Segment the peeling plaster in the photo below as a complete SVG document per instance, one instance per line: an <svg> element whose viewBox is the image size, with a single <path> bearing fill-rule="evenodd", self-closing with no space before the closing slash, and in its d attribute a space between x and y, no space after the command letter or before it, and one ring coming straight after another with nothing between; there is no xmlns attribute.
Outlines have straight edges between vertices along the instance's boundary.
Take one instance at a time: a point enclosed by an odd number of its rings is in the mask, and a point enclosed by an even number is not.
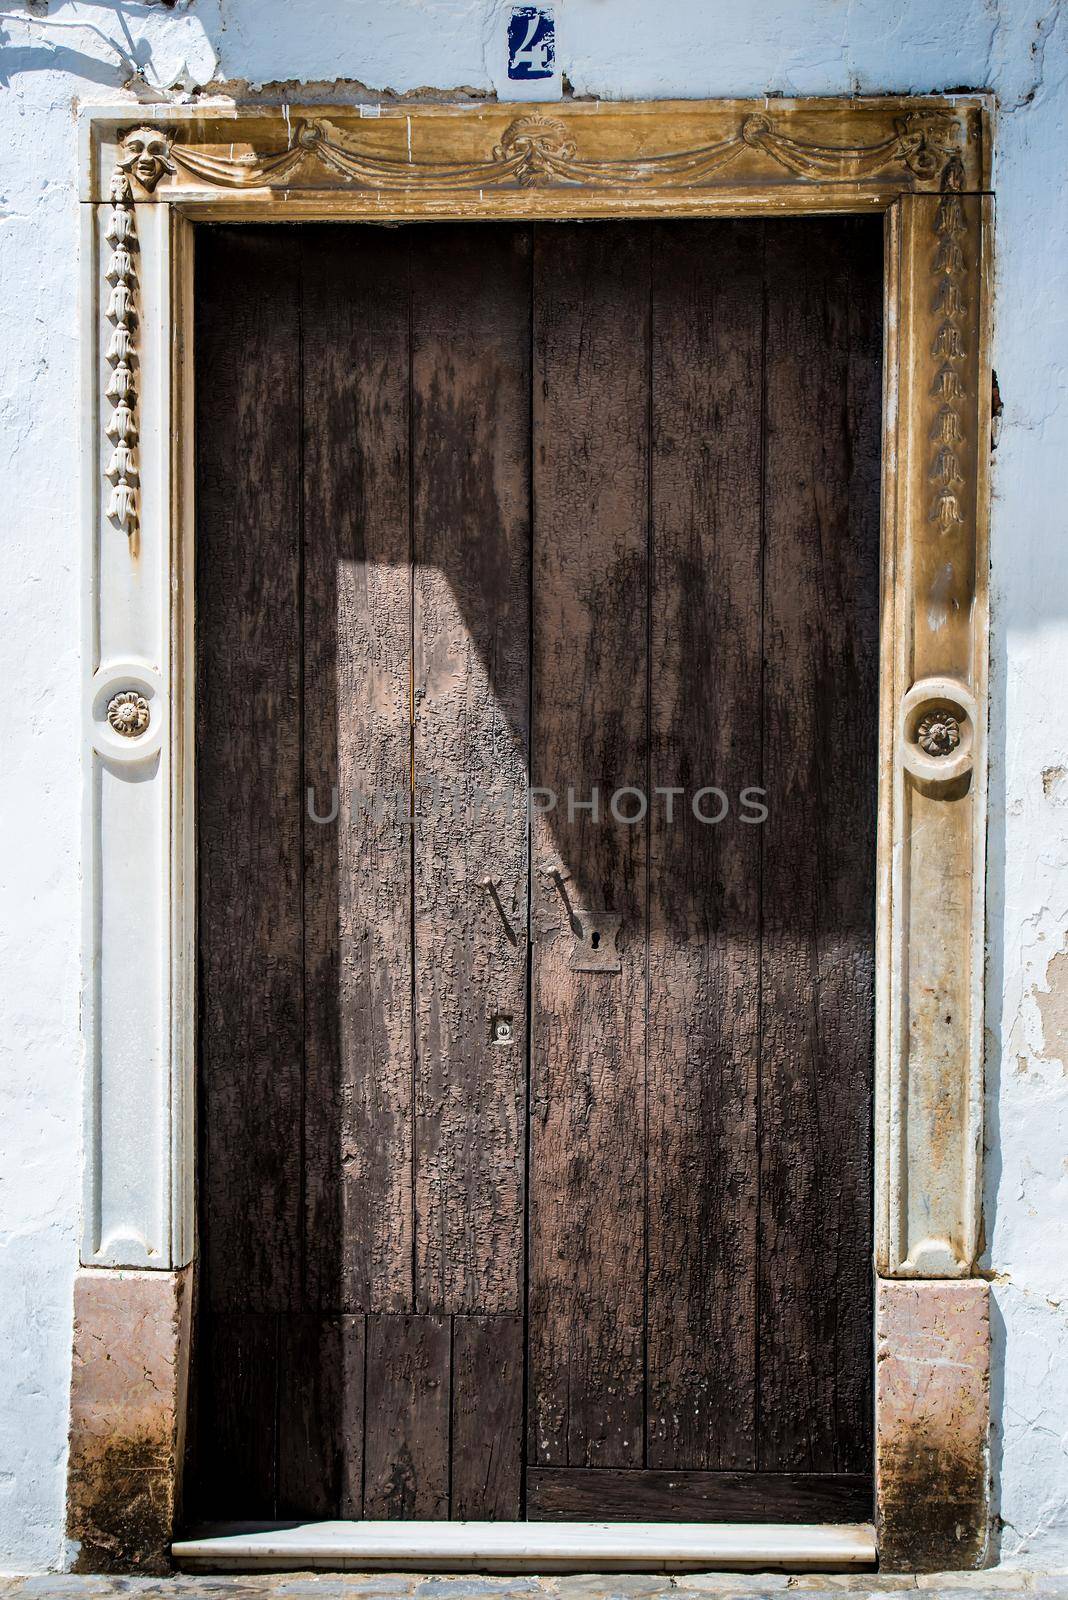
<svg viewBox="0 0 1068 1600"><path fill-rule="evenodd" d="M1034 991L1041 1019L1043 1038L1043 1059L1060 1061L1063 1071L1068 1072L1068 951L1063 950L1051 957L1046 970L1046 988Z"/></svg>
<svg viewBox="0 0 1068 1600"><path fill-rule="evenodd" d="M516 91L500 78L500 0L182 0L173 8L131 0L51 0L46 11L0 0L0 276L16 290L0 302L0 467L19 492L9 497L0 547L0 749L0 1112L8 1157L0 1182L0 1569L38 1571L68 1563L63 1510L80 1156L81 1043L78 1026L80 851L78 424L76 102L95 99L182 100L203 95L332 98L375 104L389 95L469 100ZM1068 1225L1068 831L1061 820L1068 795L1068 504L1062 490L1068 443L1068 228L1068 21L1058 0L768 0L741 13L733 0L557 0L559 79L551 92L606 97L927 92L969 86L995 89L1001 106L997 150L997 368L1005 402L994 476L988 1043L986 1270L994 1289L994 1468L1003 1560L1068 1565L1068 1378L1064 1246Z"/></svg>

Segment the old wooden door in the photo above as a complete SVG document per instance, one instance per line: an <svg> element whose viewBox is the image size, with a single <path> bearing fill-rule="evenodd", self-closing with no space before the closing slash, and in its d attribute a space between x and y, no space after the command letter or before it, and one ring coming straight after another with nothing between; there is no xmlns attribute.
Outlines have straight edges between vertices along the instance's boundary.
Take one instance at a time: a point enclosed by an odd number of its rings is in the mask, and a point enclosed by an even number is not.
<svg viewBox="0 0 1068 1600"><path fill-rule="evenodd" d="M200 1210L191 1509L203 1517L860 1519L871 1508L871 1158L881 259L876 220L205 230L197 262L197 560L200 1017Z"/></svg>

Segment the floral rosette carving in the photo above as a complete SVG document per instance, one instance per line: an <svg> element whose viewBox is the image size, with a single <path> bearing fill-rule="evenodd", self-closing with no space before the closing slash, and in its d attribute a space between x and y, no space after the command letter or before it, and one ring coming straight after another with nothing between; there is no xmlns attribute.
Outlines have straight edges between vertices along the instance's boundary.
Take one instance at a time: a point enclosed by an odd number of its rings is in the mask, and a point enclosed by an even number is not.
<svg viewBox="0 0 1068 1600"><path fill-rule="evenodd" d="M916 732L916 740L925 753L936 758L950 755L961 743L960 725L956 715L944 708L937 708L925 714L919 723Z"/></svg>
<svg viewBox="0 0 1068 1600"><path fill-rule="evenodd" d="M146 698L135 690L120 691L110 699L107 706L107 720L112 729L121 736L128 738L138 737L149 727L150 711Z"/></svg>
<svg viewBox="0 0 1068 1600"><path fill-rule="evenodd" d="M936 365L931 393L940 403L930 433L933 448L929 476L936 487L927 517L944 535L963 522L960 493L965 481L959 447L965 440L960 404L967 397L961 371L967 356L962 321L967 312L961 283L967 266L960 240L967 230L961 197L964 168L956 155L947 163L934 228L936 241L931 270L935 285L933 306L939 318L931 350Z"/></svg>

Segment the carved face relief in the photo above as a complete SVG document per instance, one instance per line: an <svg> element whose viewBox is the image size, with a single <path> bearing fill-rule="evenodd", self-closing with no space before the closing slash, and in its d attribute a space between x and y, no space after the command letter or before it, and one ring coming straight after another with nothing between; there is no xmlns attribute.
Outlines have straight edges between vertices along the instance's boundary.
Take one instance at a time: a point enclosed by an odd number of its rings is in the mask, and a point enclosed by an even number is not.
<svg viewBox="0 0 1068 1600"><path fill-rule="evenodd" d="M143 127L131 131L123 138L123 154L116 165L123 171L132 173L142 187L151 194L164 173L173 173L175 168L170 156L171 140L167 135L155 129Z"/></svg>

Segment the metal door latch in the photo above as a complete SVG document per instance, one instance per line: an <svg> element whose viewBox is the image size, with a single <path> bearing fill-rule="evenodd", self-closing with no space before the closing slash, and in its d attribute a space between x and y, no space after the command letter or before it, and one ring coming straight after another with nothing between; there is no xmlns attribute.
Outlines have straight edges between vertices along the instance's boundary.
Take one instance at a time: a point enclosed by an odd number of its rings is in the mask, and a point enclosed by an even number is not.
<svg viewBox="0 0 1068 1600"><path fill-rule="evenodd" d="M489 877L477 881L476 887L488 896L496 910L506 936L513 946L518 945L518 939L502 902L497 881Z"/></svg>

